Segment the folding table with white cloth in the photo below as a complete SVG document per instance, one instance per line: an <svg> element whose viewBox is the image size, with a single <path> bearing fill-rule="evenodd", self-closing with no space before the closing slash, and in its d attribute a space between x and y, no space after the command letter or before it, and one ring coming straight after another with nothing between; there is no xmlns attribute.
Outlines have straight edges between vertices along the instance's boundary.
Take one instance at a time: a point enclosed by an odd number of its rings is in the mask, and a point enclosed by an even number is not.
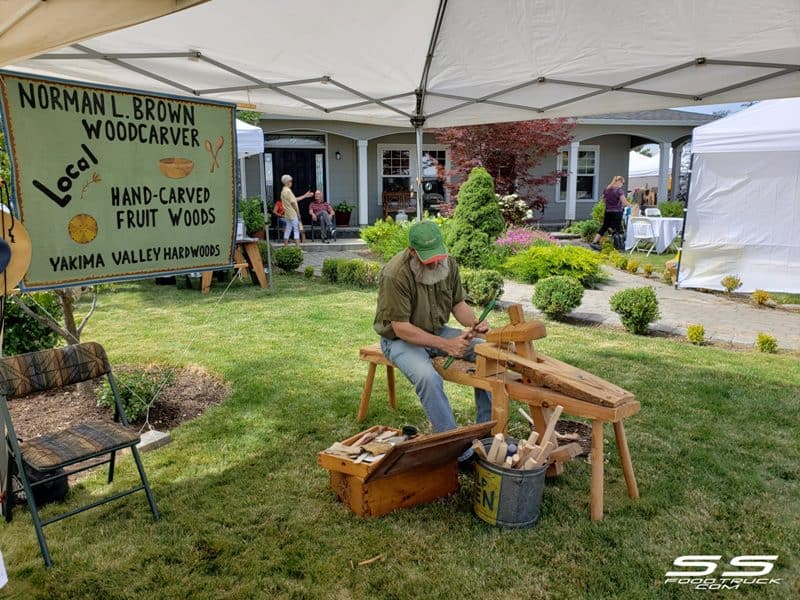
<svg viewBox="0 0 800 600"><path fill-rule="evenodd" d="M657 237L655 251L660 254L667 250L671 245L675 238L681 233L683 222L683 218L655 217L647 217L650 222ZM626 234L625 249L630 250L635 245L636 241L633 234L633 228L629 227Z"/></svg>

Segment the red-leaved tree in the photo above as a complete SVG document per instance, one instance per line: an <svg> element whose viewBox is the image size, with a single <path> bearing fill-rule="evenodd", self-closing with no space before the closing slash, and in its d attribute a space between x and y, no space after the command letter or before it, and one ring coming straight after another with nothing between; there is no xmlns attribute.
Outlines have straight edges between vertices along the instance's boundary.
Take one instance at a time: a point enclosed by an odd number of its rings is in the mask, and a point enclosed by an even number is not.
<svg viewBox="0 0 800 600"><path fill-rule="evenodd" d="M451 169L443 173L451 178L448 187L453 195L475 166L483 166L494 178L496 193L503 195L518 193L534 210L542 210L548 201L538 188L545 185L553 185L563 173L557 170L535 176L531 172L545 160L556 156L558 149L570 143L575 125L573 121L561 118L445 128L434 131L438 143L448 145Z"/></svg>

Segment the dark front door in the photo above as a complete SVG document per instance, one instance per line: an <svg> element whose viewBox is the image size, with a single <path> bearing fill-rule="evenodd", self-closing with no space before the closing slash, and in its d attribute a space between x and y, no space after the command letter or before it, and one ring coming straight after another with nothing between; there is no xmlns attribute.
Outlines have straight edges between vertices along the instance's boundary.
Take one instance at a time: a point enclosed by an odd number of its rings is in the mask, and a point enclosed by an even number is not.
<svg viewBox="0 0 800 600"><path fill-rule="evenodd" d="M309 191L314 192L317 188L324 189L324 181L317 181L318 165L322 174L325 168L321 168L324 157L324 151L315 149L275 149L273 153L273 184L275 190L282 190L281 176L288 174L293 178L292 192L298 197ZM301 214L301 219L304 224L309 225L311 221L308 211L308 207L313 198L309 197L298 202Z"/></svg>

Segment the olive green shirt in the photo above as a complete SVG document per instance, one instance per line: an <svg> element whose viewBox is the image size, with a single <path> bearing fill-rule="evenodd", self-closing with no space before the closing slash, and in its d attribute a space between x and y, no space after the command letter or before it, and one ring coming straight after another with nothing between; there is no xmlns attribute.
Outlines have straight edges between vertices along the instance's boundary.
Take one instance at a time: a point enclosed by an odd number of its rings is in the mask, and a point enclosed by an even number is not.
<svg viewBox="0 0 800 600"><path fill-rule="evenodd" d="M407 249L392 258L382 269L379 278L379 290L376 314L373 327L378 334L389 339L398 339L391 325L391 321L408 322L432 334L436 334L449 320L453 307L465 299L465 295L461 283L458 266L453 258L449 258L449 274L444 280L432 285L426 285L417 282L408 262L417 258Z"/></svg>

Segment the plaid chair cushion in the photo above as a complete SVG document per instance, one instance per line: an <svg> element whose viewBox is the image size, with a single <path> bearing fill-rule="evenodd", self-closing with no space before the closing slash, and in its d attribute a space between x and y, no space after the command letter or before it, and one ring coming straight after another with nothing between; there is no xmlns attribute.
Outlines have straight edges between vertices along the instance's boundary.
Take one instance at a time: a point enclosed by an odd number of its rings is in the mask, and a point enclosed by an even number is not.
<svg viewBox="0 0 800 600"><path fill-rule="evenodd" d="M41 471L55 470L71 463L78 459L84 459L136 444L141 439L137 432L112 421L83 423L64 430L22 442L20 446L24 460L34 468Z"/></svg>
<svg viewBox="0 0 800 600"><path fill-rule="evenodd" d="M91 379L104 375L111 370L104 350L101 345L95 342L89 342L75 345L29 353L0 359L0 392L10 399Z"/></svg>

